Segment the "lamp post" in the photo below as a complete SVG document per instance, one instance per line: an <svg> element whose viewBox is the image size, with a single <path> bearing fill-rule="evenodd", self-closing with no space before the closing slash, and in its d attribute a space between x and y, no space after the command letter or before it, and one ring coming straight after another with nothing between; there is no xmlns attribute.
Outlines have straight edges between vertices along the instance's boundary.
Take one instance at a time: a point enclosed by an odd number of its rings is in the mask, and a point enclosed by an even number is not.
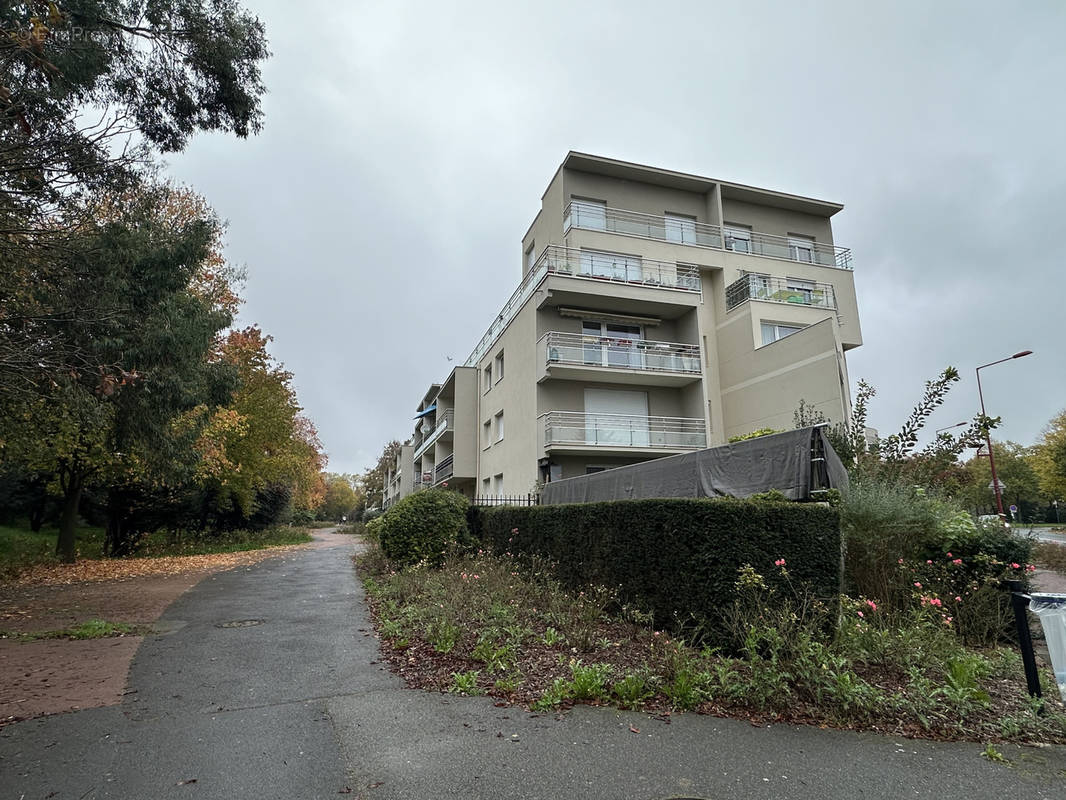
<svg viewBox="0 0 1066 800"><path fill-rule="evenodd" d="M990 435L990 431L986 431L986 436L993 488L996 500L998 514L1001 519L1005 518L1002 503L1001 493L994 463L994 457ZM984 368L1032 354L1032 350L1025 350L1002 359L979 366L975 369L977 380L982 417L987 417L984 404L979 371Z"/></svg>

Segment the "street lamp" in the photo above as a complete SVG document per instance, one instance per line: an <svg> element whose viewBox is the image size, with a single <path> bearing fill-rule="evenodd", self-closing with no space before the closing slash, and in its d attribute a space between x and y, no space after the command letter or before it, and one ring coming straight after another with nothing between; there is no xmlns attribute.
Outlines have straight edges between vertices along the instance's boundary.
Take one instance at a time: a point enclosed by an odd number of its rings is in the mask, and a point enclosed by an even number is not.
<svg viewBox="0 0 1066 800"><path fill-rule="evenodd" d="M1005 519L1002 502L1002 498L994 463L994 457L989 429L986 433L993 488L997 505L997 511L1000 519ZM986 417L979 371L984 368L1033 354L1031 350L1025 350L1008 357L977 367L975 371L978 385L982 417Z"/></svg>

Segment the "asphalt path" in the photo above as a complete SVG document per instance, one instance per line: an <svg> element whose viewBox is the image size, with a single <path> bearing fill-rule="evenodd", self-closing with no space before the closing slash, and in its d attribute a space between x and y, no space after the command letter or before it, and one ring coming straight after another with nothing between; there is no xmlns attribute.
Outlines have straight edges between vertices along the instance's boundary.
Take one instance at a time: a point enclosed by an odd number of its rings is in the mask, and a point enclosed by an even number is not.
<svg viewBox="0 0 1066 800"><path fill-rule="evenodd" d="M797 726L756 727L746 722L678 714L668 723L644 715L581 706L560 717L539 716L483 698L463 698L407 690L382 664L351 561L352 539L326 533L318 546L206 579L173 603L133 660L126 700L119 706L81 711L13 724L0 731L0 798L339 798L604 798L974 798L1017 796L1060 799L1066 795L1066 748L998 746L1011 765L989 762L976 744L947 744Z"/></svg>

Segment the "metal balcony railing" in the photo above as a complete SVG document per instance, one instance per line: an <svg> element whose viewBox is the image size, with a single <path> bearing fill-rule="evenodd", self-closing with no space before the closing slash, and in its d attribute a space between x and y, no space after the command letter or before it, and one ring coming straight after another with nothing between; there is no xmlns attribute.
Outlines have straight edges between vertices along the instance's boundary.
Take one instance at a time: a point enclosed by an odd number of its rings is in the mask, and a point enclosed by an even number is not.
<svg viewBox="0 0 1066 800"><path fill-rule="evenodd" d="M572 227L648 238L674 243L729 250L759 256L790 260L848 270L852 269L850 249L804 239L701 223L681 217L655 215L636 212L580 201L573 201L564 209L563 222L564 232Z"/></svg>
<svg viewBox="0 0 1066 800"><path fill-rule="evenodd" d="M434 482L437 483L450 477L453 475L453 455L449 455L443 459L436 467L434 474Z"/></svg>
<svg viewBox="0 0 1066 800"><path fill-rule="evenodd" d="M741 277L726 288L726 309L730 310L750 300L758 300L811 306L828 309L837 309L834 289L831 284L792 280L752 274Z"/></svg>
<svg viewBox="0 0 1066 800"><path fill-rule="evenodd" d="M552 274L613 281L667 289L701 292L701 285L698 266L683 263L655 261L638 257L574 249L553 245L547 247L529 270L465 362L463 366L474 366L492 345L547 275Z"/></svg>
<svg viewBox="0 0 1066 800"><path fill-rule="evenodd" d="M723 243L721 227L679 217L666 217L608 207L598 204L579 201L573 201L564 208L563 226L564 232L573 227L637 236L675 243L709 247L721 249Z"/></svg>
<svg viewBox="0 0 1066 800"><path fill-rule="evenodd" d="M451 409L443 412L438 412L435 425L424 434L422 441L415 450L414 457L416 458L426 451L446 430L454 428L454 411Z"/></svg>
<svg viewBox="0 0 1066 800"><path fill-rule="evenodd" d="M547 366L558 365L598 366L643 371L679 372L697 374L701 372L699 345L557 332L550 332L545 335L545 355Z"/></svg>
<svg viewBox="0 0 1066 800"><path fill-rule="evenodd" d="M546 449L555 446L589 446L609 448L620 447L678 449L701 449L706 447L706 427L703 419L614 414L591 412L553 411L543 415Z"/></svg>
<svg viewBox="0 0 1066 800"><path fill-rule="evenodd" d="M560 275L695 292L702 291L698 265L654 260L631 255L550 245L546 247L535 266L544 266L549 274Z"/></svg>

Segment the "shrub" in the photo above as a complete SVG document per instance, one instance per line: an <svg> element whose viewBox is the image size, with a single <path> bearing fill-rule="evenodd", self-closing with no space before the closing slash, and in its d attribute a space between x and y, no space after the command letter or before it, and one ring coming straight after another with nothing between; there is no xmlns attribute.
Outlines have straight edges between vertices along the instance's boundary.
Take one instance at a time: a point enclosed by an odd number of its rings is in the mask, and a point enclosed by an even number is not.
<svg viewBox="0 0 1066 800"><path fill-rule="evenodd" d="M444 490L425 490L409 495L390 508L381 518L377 531L383 552L392 561L401 566L411 565L423 561L438 567L448 554L471 543L466 516L469 500L456 492Z"/></svg>
<svg viewBox="0 0 1066 800"><path fill-rule="evenodd" d="M481 510L476 519L480 536L497 550L547 557L556 562L555 572L562 583L576 589L593 584L617 588L618 599L649 610L658 624L715 622L732 605L737 571L744 563L768 570L777 560L786 559L793 582L805 584L814 595L834 599L840 591L841 544L837 512L824 506L809 504L693 499L656 499L529 507L500 507Z"/></svg>

